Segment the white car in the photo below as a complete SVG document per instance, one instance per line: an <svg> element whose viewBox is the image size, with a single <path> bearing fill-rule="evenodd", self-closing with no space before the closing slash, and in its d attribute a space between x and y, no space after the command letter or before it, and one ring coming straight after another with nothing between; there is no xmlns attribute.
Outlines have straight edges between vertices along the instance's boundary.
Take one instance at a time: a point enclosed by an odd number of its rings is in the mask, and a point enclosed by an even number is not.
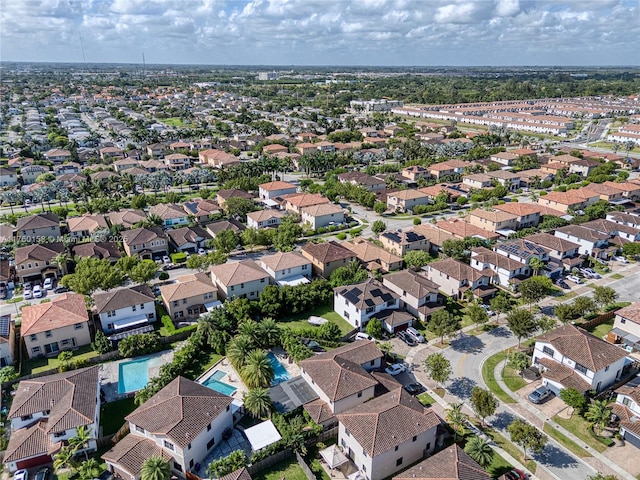
<svg viewBox="0 0 640 480"><path fill-rule="evenodd" d="M386 373L393 376L399 375L401 373L405 372L406 368L404 364L398 363L390 365L385 369Z"/></svg>
<svg viewBox="0 0 640 480"><path fill-rule="evenodd" d="M566 280L568 280L574 283L578 284L582 284L582 280L578 277L573 275L570 275L566 277Z"/></svg>
<svg viewBox="0 0 640 480"><path fill-rule="evenodd" d="M355 340L366 340L373 341L373 338L369 335L363 332L357 332L355 336Z"/></svg>
<svg viewBox="0 0 640 480"><path fill-rule="evenodd" d="M170 257L165 255L165 256L162 257L162 262L166 264L171 263L171 261Z"/></svg>
<svg viewBox="0 0 640 480"><path fill-rule="evenodd" d="M35 285L33 289L33 297L36 298L42 298L44 294L43 290L42 289L39 285Z"/></svg>
<svg viewBox="0 0 640 480"><path fill-rule="evenodd" d="M53 288L53 279L49 277L44 280L43 287L46 290L52 290Z"/></svg>
<svg viewBox="0 0 640 480"><path fill-rule="evenodd" d="M486 312L488 316L494 316L495 314L496 313L492 311L488 305L484 304L480 304L480 305Z"/></svg>
<svg viewBox="0 0 640 480"><path fill-rule="evenodd" d="M199 256L200 255L206 255L206 250L202 248L199 248L197 252Z"/></svg>
<svg viewBox="0 0 640 480"><path fill-rule="evenodd" d="M25 469L21 469L19 470L18 470L14 473L13 480L28 480L28 471Z"/></svg>
<svg viewBox="0 0 640 480"><path fill-rule="evenodd" d="M23 300L29 300L33 299L33 291L31 290L24 290L23 295Z"/></svg>
<svg viewBox="0 0 640 480"><path fill-rule="evenodd" d="M413 327L407 327L406 332L410 335L419 343L425 343L426 341L423 335Z"/></svg>
<svg viewBox="0 0 640 480"><path fill-rule="evenodd" d="M621 256L616 256L612 258L614 259L612 260L620 262L624 264L628 264L629 263L627 259L625 257Z"/></svg>

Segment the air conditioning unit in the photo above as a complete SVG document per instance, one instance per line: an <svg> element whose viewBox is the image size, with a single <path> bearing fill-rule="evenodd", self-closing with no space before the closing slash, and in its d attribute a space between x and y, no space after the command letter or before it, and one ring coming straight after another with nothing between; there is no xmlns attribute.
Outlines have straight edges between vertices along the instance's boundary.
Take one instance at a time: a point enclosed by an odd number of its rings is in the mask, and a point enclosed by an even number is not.
<svg viewBox="0 0 640 480"><path fill-rule="evenodd" d="M631 353L633 351L633 347L631 346L625 346L624 348L626 351Z"/></svg>

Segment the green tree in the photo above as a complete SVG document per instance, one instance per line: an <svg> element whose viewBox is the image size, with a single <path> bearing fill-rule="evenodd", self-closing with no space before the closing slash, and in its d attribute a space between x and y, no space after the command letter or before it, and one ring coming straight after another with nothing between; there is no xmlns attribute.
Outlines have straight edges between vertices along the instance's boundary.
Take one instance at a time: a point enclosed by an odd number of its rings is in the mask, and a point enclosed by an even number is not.
<svg viewBox="0 0 640 480"><path fill-rule="evenodd" d="M129 273L129 277L135 282L142 283L147 283L153 279L154 279L158 270L157 264L152 260L141 260L138 264L133 267Z"/></svg>
<svg viewBox="0 0 640 480"><path fill-rule="evenodd" d="M240 197L233 197L226 200L223 207L224 210L229 217L233 217L236 216L244 219L247 213L257 210L253 200Z"/></svg>
<svg viewBox="0 0 640 480"><path fill-rule="evenodd" d="M387 208L387 204L383 202L375 202L373 208L376 214L381 215L385 212Z"/></svg>
<svg viewBox="0 0 640 480"><path fill-rule="evenodd" d="M593 290L593 297L594 301L599 308L602 308L606 306L615 302L618 297L618 294L613 288L604 286L595 286Z"/></svg>
<svg viewBox="0 0 640 480"><path fill-rule="evenodd" d="M449 379L452 373L451 365L448 359L441 353L433 353L426 357L423 364L426 375L437 383L442 385Z"/></svg>
<svg viewBox="0 0 640 480"><path fill-rule="evenodd" d="M558 319L561 322L565 324L574 319L578 317L572 304L564 303L566 304L559 304L554 307L554 314Z"/></svg>
<svg viewBox="0 0 640 480"><path fill-rule="evenodd" d="M476 386L472 389L470 401L472 407L474 411L481 419L482 425L485 426L485 418L494 414L497 408L498 403L494 395L489 391Z"/></svg>
<svg viewBox="0 0 640 480"><path fill-rule="evenodd" d="M451 403L449 408L446 411L446 419L447 423L451 426L454 431L454 442L457 442L457 435L464 436L466 429L466 424L468 420L468 416L462 412L463 403L461 402L459 403Z"/></svg>
<svg viewBox="0 0 640 480"><path fill-rule="evenodd" d="M520 283L518 290L521 294L524 301L530 304L530 307L541 300L552 292L553 284L550 278L543 276L533 276Z"/></svg>
<svg viewBox="0 0 640 480"><path fill-rule="evenodd" d="M441 343L444 343L444 336L449 335L457 331L460 327L460 321L453 315L444 309L441 309L433 313L429 322L428 329L436 335L441 337Z"/></svg>
<svg viewBox="0 0 640 480"><path fill-rule="evenodd" d="M239 371L243 368L250 352L256 348L252 338L246 335L236 335L229 343L226 350L229 362Z"/></svg>
<svg viewBox="0 0 640 480"><path fill-rule="evenodd" d="M347 266L338 268L331 273L330 280L330 285L335 288L341 286L364 282L368 277L367 271L363 269L360 263L356 260L352 260Z"/></svg>
<svg viewBox="0 0 640 480"><path fill-rule="evenodd" d="M473 324L484 324L488 322L489 318L487 311L479 305L475 303L471 303L465 308L465 312Z"/></svg>
<svg viewBox="0 0 640 480"><path fill-rule="evenodd" d="M569 387L561 390L559 395L562 401L564 401L567 405L580 413L583 411L586 405L586 399L583 393L579 391L574 388Z"/></svg>
<svg viewBox="0 0 640 480"><path fill-rule="evenodd" d="M520 419L516 419L507 427L507 431L510 435L512 441L523 448L524 460L527 461L527 451L529 450L535 453L540 453L544 448L547 442L547 437L532 425Z"/></svg>
<svg viewBox="0 0 640 480"><path fill-rule="evenodd" d="M74 449L70 446L63 446L54 456L53 468L56 473L58 473L65 468L69 468L73 470L77 470L78 464L75 460L75 453Z"/></svg>
<svg viewBox="0 0 640 480"><path fill-rule="evenodd" d="M255 331L255 337L258 345L263 348L270 348L275 346L279 343L280 335L280 327L276 321L272 318L268 317L256 324Z"/></svg>
<svg viewBox="0 0 640 480"><path fill-rule="evenodd" d="M403 259L405 263L408 268L417 268L419 269L426 265L434 259L427 251L421 250L413 250L408 252L404 255Z"/></svg>
<svg viewBox="0 0 640 480"><path fill-rule="evenodd" d="M593 400L588 406L584 416L588 420L590 425L596 434L600 435L604 429L608 426L611 418L611 408L609 408L606 400Z"/></svg>
<svg viewBox="0 0 640 480"><path fill-rule="evenodd" d="M156 455L148 458L143 463L141 471L141 480L169 480L171 476L171 469L168 460L166 460L160 456Z"/></svg>
<svg viewBox="0 0 640 480"><path fill-rule="evenodd" d="M247 462L246 453L242 450L235 450L227 456L211 462L207 468L208 475L212 478L216 477L220 478L246 466Z"/></svg>
<svg viewBox="0 0 640 480"><path fill-rule="evenodd" d="M574 299L572 306L575 314L580 317L593 312L597 309L595 301L591 298L586 296L581 296Z"/></svg>
<svg viewBox="0 0 640 480"><path fill-rule="evenodd" d="M557 322L555 318L546 315L542 315L537 321L539 329L544 333L546 333L552 330L557 327Z"/></svg>
<svg viewBox="0 0 640 480"><path fill-rule="evenodd" d="M531 360L529 356L524 352L517 350L512 352L508 356L508 365L518 371L521 377L523 374L524 370L528 368Z"/></svg>
<svg viewBox="0 0 640 480"><path fill-rule="evenodd" d="M292 216L285 216L281 222L280 226L275 231L273 238L273 244L277 251L286 252L291 251L302 234L302 228Z"/></svg>
<svg viewBox="0 0 640 480"><path fill-rule="evenodd" d="M520 347L521 339L529 337L537 330L538 326L533 315L530 311L523 309L515 309L507 314L507 323L512 332L518 339L518 348Z"/></svg>
<svg viewBox="0 0 640 480"><path fill-rule="evenodd" d="M254 388L251 389L243 395L243 399L245 408L251 415L257 418L265 418L270 414L272 406L271 400L269 394L269 390L266 388Z"/></svg>
<svg viewBox="0 0 640 480"><path fill-rule="evenodd" d="M236 249L240 242L238 235L232 230L225 230L218 233L212 241L212 243L215 249L222 252L226 254Z"/></svg>
<svg viewBox="0 0 640 480"><path fill-rule="evenodd" d="M533 271L533 274L537 276L538 275L540 271L544 269L545 265L544 261L537 257L532 257L529 262L529 265Z"/></svg>
<svg viewBox="0 0 640 480"><path fill-rule="evenodd" d="M373 232L377 235L378 235L386 230L386 225L383 221L379 220L375 220L377 221L374 221L371 228Z"/></svg>
<svg viewBox="0 0 640 480"><path fill-rule="evenodd" d="M464 449L466 453L482 467L484 468L489 466L493 462L494 452L490 445L483 439L477 436L473 436L468 440Z"/></svg>
<svg viewBox="0 0 640 480"><path fill-rule="evenodd" d="M506 314L512 310L514 302L509 294L505 292L500 291L490 302L490 308L499 315L502 314Z"/></svg>
<svg viewBox="0 0 640 480"><path fill-rule="evenodd" d="M89 443L91 439L91 434L89 430L83 425L76 429L76 433L73 437L69 439L69 444L72 448L75 454L82 449L85 455L85 460L89 460L88 455L87 449L89 448Z"/></svg>
<svg viewBox="0 0 640 480"><path fill-rule="evenodd" d="M240 373L245 384L249 389L256 388L268 388L274 377L274 371L268 356L263 350L254 349L249 353L244 364L241 369Z"/></svg>
<svg viewBox="0 0 640 480"><path fill-rule="evenodd" d="M383 333L383 329L382 324L380 320L376 318L371 318L366 326L366 331L372 338L378 339L382 338Z"/></svg>
<svg viewBox="0 0 640 480"><path fill-rule="evenodd" d="M108 290L124 284L124 276L120 270L112 267L111 263L105 259L100 259L87 257L81 259L77 262L74 274L65 275L61 280L61 284L77 293L85 295L91 295L96 289Z"/></svg>
<svg viewBox="0 0 640 480"><path fill-rule="evenodd" d="M69 370L71 367L71 361L73 357L73 352L69 351L62 351L57 357L59 364L58 371L63 372Z"/></svg>

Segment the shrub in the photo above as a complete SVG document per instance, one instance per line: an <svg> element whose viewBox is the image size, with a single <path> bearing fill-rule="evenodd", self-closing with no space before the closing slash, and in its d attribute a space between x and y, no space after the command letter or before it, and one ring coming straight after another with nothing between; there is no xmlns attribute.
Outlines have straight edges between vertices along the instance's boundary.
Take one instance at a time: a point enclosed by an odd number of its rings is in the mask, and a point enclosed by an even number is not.
<svg viewBox="0 0 640 480"><path fill-rule="evenodd" d="M358 226L358 222L357 221L353 221L351 222L347 225L351 228Z"/></svg>
<svg viewBox="0 0 640 480"><path fill-rule="evenodd" d="M336 229L337 228L333 225L329 225L328 230L330 232L334 232Z"/></svg>
<svg viewBox="0 0 640 480"><path fill-rule="evenodd" d="M146 333L142 334L138 334L132 335L120 341L118 347L120 355L125 358L153 353L162 350L162 345L158 336L154 333Z"/></svg>
<svg viewBox="0 0 640 480"><path fill-rule="evenodd" d="M161 271L158 277L160 281L168 280L170 276L169 275L167 272L163 271Z"/></svg>
<svg viewBox="0 0 640 480"><path fill-rule="evenodd" d="M414 218L413 220L413 224L416 225L420 225L422 223L420 218Z"/></svg>
<svg viewBox="0 0 640 480"><path fill-rule="evenodd" d="M336 238L341 241L345 240L347 238L347 234L343 232L341 232L336 235Z"/></svg>
<svg viewBox="0 0 640 480"><path fill-rule="evenodd" d="M101 354L104 354L114 349L113 348L107 337L102 330L98 330L95 336L94 341L91 345L93 349L97 351Z"/></svg>
<svg viewBox="0 0 640 480"><path fill-rule="evenodd" d="M317 234L323 234L327 232L327 229L324 227L320 227L316 230Z"/></svg>
<svg viewBox="0 0 640 480"><path fill-rule="evenodd" d="M187 259L187 254L182 252L178 252L180 253L175 253L171 254L171 259L173 263L185 263Z"/></svg>

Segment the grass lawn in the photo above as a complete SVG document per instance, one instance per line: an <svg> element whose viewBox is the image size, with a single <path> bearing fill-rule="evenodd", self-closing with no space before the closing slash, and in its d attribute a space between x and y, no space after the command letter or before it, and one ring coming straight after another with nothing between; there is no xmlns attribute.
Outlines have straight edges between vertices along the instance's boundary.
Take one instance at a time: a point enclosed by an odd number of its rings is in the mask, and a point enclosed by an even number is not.
<svg viewBox="0 0 640 480"><path fill-rule="evenodd" d="M611 320L597 326L589 331L595 336L599 338L603 338L613 327L614 319L613 317Z"/></svg>
<svg viewBox="0 0 640 480"><path fill-rule="evenodd" d="M485 469L493 478L497 478L507 473L513 469L513 466L511 465L502 457L496 452L494 450L492 461Z"/></svg>
<svg viewBox="0 0 640 480"><path fill-rule="evenodd" d="M8 304L18 303L24 300L22 296L19 296L6 300L7 305Z"/></svg>
<svg viewBox="0 0 640 480"><path fill-rule="evenodd" d="M287 326L294 327L309 327L311 326L306 320L311 316L316 316L324 318L337 324L340 328L343 336L355 328L334 311L332 306L329 302L329 304L319 306L307 312L296 314L284 318L280 321Z"/></svg>
<svg viewBox="0 0 640 480"><path fill-rule="evenodd" d="M424 392L416 397L423 406L428 407L434 404L435 400L426 392Z"/></svg>
<svg viewBox="0 0 640 480"><path fill-rule="evenodd" d="M498 327L499 326L495 323L490 323L492 322L481 325L480 325L472 330L468 331L467 333L471 335L480 335L480 334L488 332Z"/></svg>
<svg viewBox="0 0 640 480"><path fill-rule="evenodd" d="M531 460L524 461L523 457L523 453L521 449L499 433L492 429L486 429L485 432L488 436L492 438L495 443L501 448L511 455L511 456L525 465L528 470L535 475L536 469L536 465L535 461Z"/></svg>
<svg viewBox="0 0 640 480"><path fill-rule="evenodd" d="M570 451L579 457L583 458L586 457L591 457L592 455L566 436L547 423L545 423L543 429L544 432L557 441Z"/></svg>
<svg viewBox="0 0 640 480"><path fill-rule="evenodd" d="M516 370L511 367L507 365L504 369L503 374L503 379L508 388L512 391L515 392L520 389L527 385L527 383L519 374Z"/></svg>
<svg viewBox="0 0 640 480"><path fill-rule="evenodd" d="M185 377L195 380L197 378L218 362L224 357L213 352L207 352L197 359L184 374Z"/></svg>
<svg viewBox="0 0 640 480"><path fill-rule="evenodd" d="M499 352L486 360L482 367L482 375L485 382L489 388L494 394L496 397L505 403L510 404L517 402L509 396L498 384L494 376L494 372L496 365L506 358L506 353L502 352Z"/></svg>
<svg viewBox="0 0 640 480"><path fill-rule="evenodd" d="M268 469L263 470L257 473L252 475L253 480L280 480L284 478L287 480L307 480L307 478L303 471L298 464L294 457L292 459L279 463Z"/></svg>
<svg viewBox="0 0 640 480"><path fill-rule="evenodd" d="M607 445L603 444L609 439L597 438L584 419L575 413L570 419L561 418L557 415L553 417L553 420L570 432L572 433L581 439L591 447L601 453L607 449Z"/></svg>
<svg viewBox="0 0 640 480"><path fill-rule="evenodd" d="M100 418L103 431L103 435L115 434L122 426L125 422L124 417L132 412L136 407L133 396L131 397L102 405Z"/></svg>
<svg viewBox="0 0 640 480"><path fill-rule="evenodd" d="M560 301L568 300L574 298L577 294L574 292L568 292L566 293L558 296L554 296L554 299Z"/></svg>
<svg viewBox="0 0 640 480"><path fill-rule="evenodd" d="M32 359L24 363L24 366L22 370L22 375L27 375L44 371L51 369L58 368L60 364L56 356L51 358L38 358ZM88 345L78 349L78 350L73 351L73 357L71 361L80 360L87 360L99 355L99 353L92 349L90 345Z"/></svg>
<svg viewBox="0 0 640 480"><path fill-rule="evenodd" d="M624 275L623 275L619 273L615 273L611 275L611 278L618 280L624 278Z"/></svg>

